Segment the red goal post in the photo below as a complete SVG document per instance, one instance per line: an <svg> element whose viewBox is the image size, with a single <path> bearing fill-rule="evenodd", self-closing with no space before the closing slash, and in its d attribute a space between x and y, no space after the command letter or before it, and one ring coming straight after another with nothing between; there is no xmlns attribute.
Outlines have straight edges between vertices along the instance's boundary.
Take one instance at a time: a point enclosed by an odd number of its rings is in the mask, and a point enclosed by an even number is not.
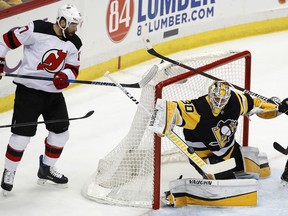
<svg viewBox="0 0 288 216"><path fill-rule="evenodd" d="M98 202L107 204L140 207L146 207L156 209L160 208L160 203L161 185L169 183L162 183L160 177L161 165L165 163L182 162L189 163L186 156L178 150L178 148L166 138L160 138L146 128L150 118L140 107L138 107L128 133L111 152L99 161L97 170L91 177L84 186L81 193L87 198ZM141 90L140 103L148 110L152 113L156 99L161 98L168 100L177 100L192 99L207 94L208 88L214 80L172 64L166 62L158 64L159 70L153 80ZM210 74L218 78L250 90L251 56L249 51L237 52L239 51L219 51L187 56L177 60L177 61L203 72ZM239 144L246 146L248 145L248 138L249 126L247 118L240 119L237 130L236 137ZM182 129L176 126L174 129L179 136L183 138Z"/></svg>

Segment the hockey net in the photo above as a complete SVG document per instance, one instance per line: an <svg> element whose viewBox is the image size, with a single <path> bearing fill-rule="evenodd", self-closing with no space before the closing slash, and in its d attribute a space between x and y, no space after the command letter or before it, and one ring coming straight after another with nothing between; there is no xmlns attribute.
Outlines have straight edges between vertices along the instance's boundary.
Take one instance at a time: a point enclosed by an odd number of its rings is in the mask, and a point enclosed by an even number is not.
<svg viewBox="0 0 288 216"><path fill-rule="evenodd" d="M105 157L99 161L97 171L91 177L84 186L82 190L82 194L89 199L102 203L117 205L140 207L148 207L158 209L160 205L160 176L161 164L183 161L187 162L187 158L179 151L177 147L166 138L160 138L147 129L147 125L150 118L139 106L128 133L119 144ZM159 65L159 70L153 80L141 90L140 103L152 112L154 107L155 99L160 98L168 100L173 100L192 99L207 94L208 88L211 84L213 80L169 63L163 63ZM232 83L249 90L250 86L251 55L249 51L238 52L236 51L223 51L191 56L176 60L178 61L218 78ZM239 144L246 146L248 145L248 120L244 117L240 119L237 131L236 138ZM181 128L175 127L174 131L183 138Z"/></svg>

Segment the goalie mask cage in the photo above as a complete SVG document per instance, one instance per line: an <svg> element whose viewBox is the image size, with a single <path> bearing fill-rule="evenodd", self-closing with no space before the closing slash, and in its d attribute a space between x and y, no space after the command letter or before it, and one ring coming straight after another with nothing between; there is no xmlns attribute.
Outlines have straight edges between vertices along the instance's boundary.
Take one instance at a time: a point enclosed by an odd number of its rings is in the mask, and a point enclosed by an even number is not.
<svg viewBox="0 0 288 216"><path fill-rule="evenodd" d="M123 139L109 154L99 161L97 170L86 183L82 189L82 193L86 198L94 200L98 202L107 204L140 207L146 207L156 209L160 208L160 172L162 163L170 163L182 161L189 163L187 157L180 152L177 147L166 138L160 138L146 128L150 118L140 107L138 107L129 131ZM208 93L208 87L212 84L213 80L190 71L176 65L165 63L159 64L159 70L153 80L142 89L141 96L139 101L144 106L152 113L156 99L161 98L168 100L178 100L193 99ZM177 60L180 62L198 70L247 89L250 90L251 55L249 51L238 52L236 51L223 51L206 54L196 55ZM245 117L240 117L236 135L236 139L240 145L248 146L248 119ZM181 128L175 126L174 131L184 139Z"/></svg>

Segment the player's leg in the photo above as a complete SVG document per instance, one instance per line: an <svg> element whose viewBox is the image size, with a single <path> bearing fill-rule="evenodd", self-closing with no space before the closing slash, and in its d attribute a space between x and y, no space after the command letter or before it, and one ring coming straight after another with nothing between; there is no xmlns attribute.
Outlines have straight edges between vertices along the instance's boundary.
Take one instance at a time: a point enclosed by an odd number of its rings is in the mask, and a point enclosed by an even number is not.
<svg viewBox="0 0 288 216"><path fill-rule="evenodd" d="M32 126L20 127L11 128L12 135L10 137L5 156L4 170L1 183L1 186L4 191L11 191L13 187L14 178L18 165L20 162L31 137L35 135L37 126L36 125ZM39 116L42 111L42 99L41 92L39 91L27 88L21 85L17 85L14 103L14 108L13 112L12 123L17 122L15 123L36 122Z"/></svg>
<svg viewBox="0 0 288 216"><path fill-rule="evenodd" d="M49 132L47 137L45 140L45 153L40 156L40 162L39 166L38 175L39 179L38 184L45 184L47 180L49 180L57 184L64 184L68 183L68 178L62 174L56 171L55 166L56 162L60 157L62 153L64 147L69 138L69 132L68 130L69 124L68 120L67 122L55 123L51 124L47 124L46 127ZM68 114L66 105L65 100L62 94L52 94L47 97L45 113L44 111L43 116L44 120L68 119Z"/></svg>

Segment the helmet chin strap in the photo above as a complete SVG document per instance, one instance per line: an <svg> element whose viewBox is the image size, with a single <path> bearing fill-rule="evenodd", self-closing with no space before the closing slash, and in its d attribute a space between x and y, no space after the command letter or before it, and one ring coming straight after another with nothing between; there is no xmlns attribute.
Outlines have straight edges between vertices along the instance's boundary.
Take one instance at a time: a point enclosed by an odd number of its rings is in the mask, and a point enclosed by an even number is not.
<svg viewBox="0 0 288 216"><path fill-rule="evenodd" d="M67 22L65 22L66 24L65 23L65 28L62 27L58 21L58 26L59 26L62 32L63 37L66 38L65 30L69 27L67 26L69 26Z"/></svg>

